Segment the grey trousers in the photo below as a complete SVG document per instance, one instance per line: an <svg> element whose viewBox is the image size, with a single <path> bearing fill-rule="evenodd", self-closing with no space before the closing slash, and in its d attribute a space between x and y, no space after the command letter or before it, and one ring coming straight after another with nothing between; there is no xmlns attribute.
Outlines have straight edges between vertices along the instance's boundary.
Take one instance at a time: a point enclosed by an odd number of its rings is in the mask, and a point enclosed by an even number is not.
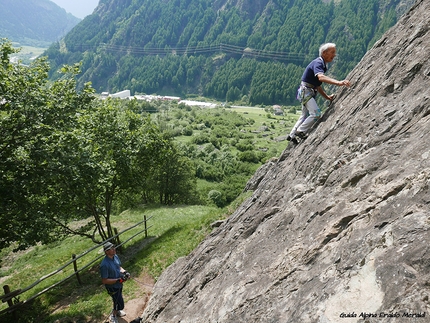
<svg viewBox="0 0 430 323"><path fill-rule="evenodd" d="M308 100L306 104L302 104L302 113L300 117L292 129L290 133L290 137L294 139L296 132L300 132L307 133L315 122L318 120L321 115L321 111L318 106L314 98Z"/></svg>

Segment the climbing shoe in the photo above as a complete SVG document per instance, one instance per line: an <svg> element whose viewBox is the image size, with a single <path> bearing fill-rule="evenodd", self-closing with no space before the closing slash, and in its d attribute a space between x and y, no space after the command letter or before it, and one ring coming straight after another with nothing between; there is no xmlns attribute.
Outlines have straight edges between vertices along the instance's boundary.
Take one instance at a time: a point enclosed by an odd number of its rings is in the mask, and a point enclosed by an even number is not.
<svg viewBox="0 0 430 323"><path fill-rule="evenodd" d="M293 138L289 135L288 134L287 141L290 141L295 144L298 144L298 142L296 138Z"/></svg>
<svg viewBox="0 0 430 323"><path fill-rule="evenodd" d="M297 135L300 139L304 140L308 137L307 136L304 132L296 132L296 137Z"/></svg>

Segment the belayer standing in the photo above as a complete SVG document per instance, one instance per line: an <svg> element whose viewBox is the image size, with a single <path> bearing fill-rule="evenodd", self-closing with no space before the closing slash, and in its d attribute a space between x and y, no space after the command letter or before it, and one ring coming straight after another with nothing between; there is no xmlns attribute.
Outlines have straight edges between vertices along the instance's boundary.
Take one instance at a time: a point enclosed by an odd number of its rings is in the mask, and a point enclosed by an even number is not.
<svg viewBox="0 0 430 323"><path fill-rule="evenodd" d="M349 80L345 80L339 81L329 77L324 74L327 70L327 63L332 62L336 55L336 45L333 43L325 43L319 47L319 57L313 60L306 68L302 76L301 83L297 93L297 99L301 102L302 108L302 114L292 129L287 139L287 140L297 144L298 142L296 136L304 140L312 126L321 116L321 111L316 103L315 96L319 93L326 99L332 101L334 98L334 94L330 95L327 95L321 86L323 82L340 86L345 86L349 87L351 85Z"/></svg>
<svg viewBox="0 0 430 323"><path fill-rule="evenodd" d="M100 274L102 279L102 283L104 284L107 291L112 298L113 302L113 309L110 318L110 323L118 323L117 316L121 317L126 315L124 311L124 300L122 294L123 282L127 280L131 275L121 267L121 262L119 258L116 254L116 250L115 246L110 242L108 242L103 245L105 256L100 265Z"/></svg>

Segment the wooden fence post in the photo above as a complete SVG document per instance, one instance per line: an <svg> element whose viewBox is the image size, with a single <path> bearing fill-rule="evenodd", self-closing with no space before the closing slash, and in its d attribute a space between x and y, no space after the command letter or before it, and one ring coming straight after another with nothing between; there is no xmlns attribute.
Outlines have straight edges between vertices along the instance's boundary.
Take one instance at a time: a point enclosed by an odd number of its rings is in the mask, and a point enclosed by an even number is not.
<svg viewBox="0 0 430 323"><path fill-rule="evenodd" d="M10 285L4 285L3 288L5 295L10 294L11 292L9 286ZM12 312L12 316L14 320L17 320L17 313L14 309ZM7 299L8 306L11 307L14 305L12 298L8 300Z"/></svg>
<svg viewBox="0 0 430 323"><path fill-rule="evenodd" d="M148 237L147 226L147 218L145 214L144 216L144 223L145 237L146 238Z"/></svg>
<svg viewBox="0 0 430 323"><path fill-rule="evenodd" d="M117 237L116 238L116 247L117 251L121 252L120 253L122 252L122 248L120 238L118 234L118 232L117 228L114 228L114 232Z"/></svg>
<svg viewBox="0 0 430 323"><path fill-rule="evenodd" d="M75 274L77 278L79 284L82 285L82 282L81 282L77 266L76 259L76 255L74 254L72 254L73 263L74 267Z"/></svg>
<svg viewBox="0 0 430 323"><path fill-rule="evenodd" d="M9 285L4 285L3 287L5 295L10 294L11 291L10 290ZM13 306L13 301L14 300L11 299L7 300L7 302L9 307Z"/></svg>

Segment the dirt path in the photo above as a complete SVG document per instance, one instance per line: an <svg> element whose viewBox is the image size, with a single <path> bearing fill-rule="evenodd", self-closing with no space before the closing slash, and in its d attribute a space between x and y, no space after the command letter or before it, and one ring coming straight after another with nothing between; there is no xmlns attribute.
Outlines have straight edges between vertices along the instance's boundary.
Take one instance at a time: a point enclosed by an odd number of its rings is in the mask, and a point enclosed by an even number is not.
<svg viewBox="0 0 430 323"><path fill-rule="evenodd" d="M151 295L154 284L154 280L148 275L143 275L137 278L133 278L138 285L144 290L142 290L145 294L143 298L138 298L126 301L124 310L127 315L118 319L118 323L129 323L136 319L141 317L143 312L146 307Z"/></svg>
<svg viewBox="0 0 430 323"><path fill-rule="evenodd" d="M127 302L126 302L124 311L125 310L127 314L127 315L123 317L118 318L118 323L129 323L138 318L140 318L149 299L149 296L144 299L134 299Z"/></svg>

